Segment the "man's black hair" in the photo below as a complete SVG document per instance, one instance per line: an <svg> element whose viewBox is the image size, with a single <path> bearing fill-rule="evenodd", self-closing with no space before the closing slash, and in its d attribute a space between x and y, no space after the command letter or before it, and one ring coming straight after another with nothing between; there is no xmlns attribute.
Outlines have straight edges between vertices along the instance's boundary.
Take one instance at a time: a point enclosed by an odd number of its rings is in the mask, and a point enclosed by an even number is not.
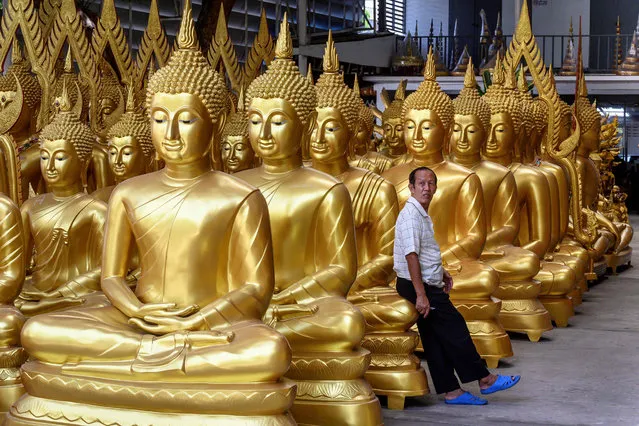
<svg viewBox="0 0 639 426"><path fill-rule="evenodd" d="M409 176L409 182L411 185L415 185L415 181L416 173L419 171L424 171L431 172L433 175L435 180L435 184L437 184L437 177L434 171L428 167L424 166L421 166L412 170Z"/></svg>

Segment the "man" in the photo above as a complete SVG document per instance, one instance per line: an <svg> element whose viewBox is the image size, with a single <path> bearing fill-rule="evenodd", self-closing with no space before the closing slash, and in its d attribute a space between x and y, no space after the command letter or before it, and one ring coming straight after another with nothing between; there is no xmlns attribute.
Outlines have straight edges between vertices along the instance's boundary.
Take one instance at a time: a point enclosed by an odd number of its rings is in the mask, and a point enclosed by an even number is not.
<svg viewBox="0 0 639 426"><path fill-rule="evenodd" d="M519 382L520 376L503 376L492 374L487 370L472 342L469 331L463 318L450 302L449 293L453 286L453 279L442 266L440 249L435 240L432 221L427 212L433 196L437 188L437 178L434 172L427 167L418 167L409 174L409 187L411 196L397 218L394 247L394 268L397 274L397 290L401 296L413 303L420 315L417 324L431 374L437 393L444 393L446 404L467 405L484 405L488 402L463 390L455 376L455 371L463 383L478 380L481 394L489 394L510 388Z"/></svg>

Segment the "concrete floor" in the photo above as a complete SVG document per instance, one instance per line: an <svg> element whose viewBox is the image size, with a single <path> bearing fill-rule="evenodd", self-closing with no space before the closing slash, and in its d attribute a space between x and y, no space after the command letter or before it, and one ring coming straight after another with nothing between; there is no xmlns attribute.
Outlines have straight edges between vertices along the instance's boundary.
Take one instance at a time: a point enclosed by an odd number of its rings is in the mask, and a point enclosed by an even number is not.
<svg viewBox="0 0 639 426"><path fill-rule="evenodd" d="M524 336L510 335L515 356L500 364L496 372L504 375L521 374L522 380L514 389L488 396L489 405L477 407L445 405L442 397L433 394L419 398L408 398L405 411L383 409L386 426L401 426L435 424L476 425L514 424L533 425L609 425L614 424L639 425L639 236L633 239L633 265L638 265L615 276L610 275L594 286L584 296L584 303L578 307L569 327L550 331L537 343L531 343ZM473 383L464 387L478 396L479 392L477 384ZM635 230L639 230L639 216L632 216L631 221Z"/></svg>

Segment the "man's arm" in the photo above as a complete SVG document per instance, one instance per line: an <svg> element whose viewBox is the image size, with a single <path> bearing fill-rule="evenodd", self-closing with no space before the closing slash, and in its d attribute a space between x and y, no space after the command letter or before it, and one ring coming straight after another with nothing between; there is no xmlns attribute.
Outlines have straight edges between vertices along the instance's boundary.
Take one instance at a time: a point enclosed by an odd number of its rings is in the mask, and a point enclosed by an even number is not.
<svg viewBox="0 0 639 426"><path fill-rule="evenodd" d="M426 294L424 284L422 280L421 268L418 254L421 248L420 232L423 225L424 227L423 219L421 222L415 221L410 217L400 216L396 224L396 239L398 239L396 246L401 251L400 255L404 255L407 261L409 274L417 296L415 304L416 310L425 317L429 314L430 307Z"/></svg>
<svg viewBox="0 0 639 426"><path fill-rule="evenodd" d="M418 256L414 251L405 256L408 264L409 273L417 296L415 305L416 309L423 317L427 316L430 310L430 306L421 277L421 269Z"/></svg>

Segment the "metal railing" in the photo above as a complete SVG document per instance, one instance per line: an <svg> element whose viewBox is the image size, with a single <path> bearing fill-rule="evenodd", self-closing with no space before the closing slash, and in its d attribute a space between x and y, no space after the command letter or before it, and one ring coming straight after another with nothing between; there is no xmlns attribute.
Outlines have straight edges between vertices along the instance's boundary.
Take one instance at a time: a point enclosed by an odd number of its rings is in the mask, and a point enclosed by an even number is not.
<svg viewBox="0 0 639 426"><path fill-rule="evenodd" d="M594 73L607 73L614 72L615 68L618 49L617 44L617 37L619 37L621 54L623 60L630 46L633 34L607 34L603 35L582 35L584 65L587 72ZM430 45L434 46L440 46L439 53L444 64L450 69L454 69L459 56L466 45L475 64L480 64L487 51L490 44L481 44L479 36L421 36L412 38L417 47L418 52L425 58ZM567 35L535 35L536 40L547 66L552 63L554 68L560 68L571 36ZM400 52L404 45L404 40L398 37L396 44L396 51ZM506 49L512 38L512 35L504 35L502 39ZM574 55L577 56L577 36L573 37L574 45Z"/></svg>

